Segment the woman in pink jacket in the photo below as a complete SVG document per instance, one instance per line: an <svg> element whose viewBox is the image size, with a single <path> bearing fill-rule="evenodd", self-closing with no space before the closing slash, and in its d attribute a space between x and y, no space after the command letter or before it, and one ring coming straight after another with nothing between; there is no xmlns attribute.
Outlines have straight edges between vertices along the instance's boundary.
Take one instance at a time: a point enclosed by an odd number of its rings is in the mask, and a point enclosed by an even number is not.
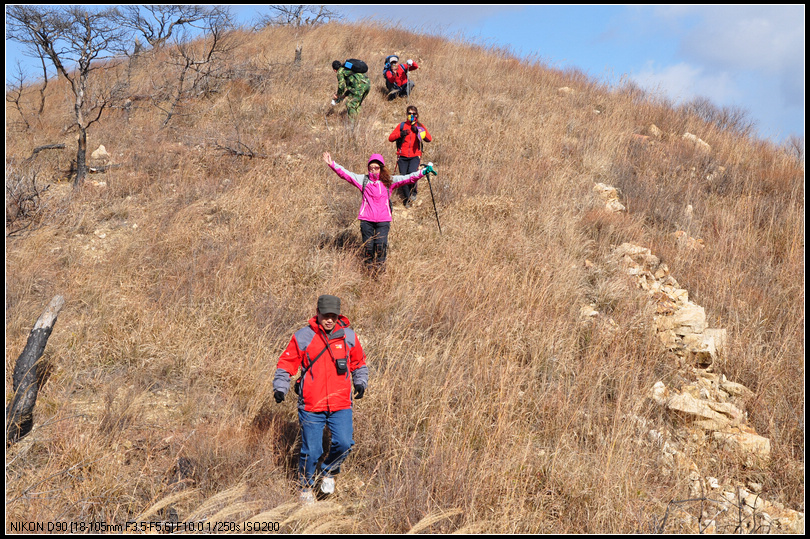
<svg viewBox="0 0 810 539"><path fill-rule="evenodd" d="M407 175L391 175L385 164L383 156L379 154L372 154L368 161L368 174L358 174L351 172L334 162L329 153L325 152L322 157L329 167L340 177L359 189L362 195L361 205L358 213L364 249L365 263L372 268L383 269L387 254L388 236L392 215L390 198L392 191L403 185L412 184L434 170L429 166Z"/></svg>

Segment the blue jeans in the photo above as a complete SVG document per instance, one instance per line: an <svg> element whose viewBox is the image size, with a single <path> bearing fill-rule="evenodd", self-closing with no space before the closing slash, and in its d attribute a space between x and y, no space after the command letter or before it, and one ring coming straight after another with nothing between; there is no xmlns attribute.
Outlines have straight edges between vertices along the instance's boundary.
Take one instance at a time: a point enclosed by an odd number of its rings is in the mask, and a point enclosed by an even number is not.
<svg viewBox="0 0 810 539"><path fill-rule="evenodd" d="M325 476L331 476L339 473L341 464L348 455L354 445L353 432L352 408L331 412L309 412L299 409L299 420L301 427L302 443L299 464L299 472L303 487L313 487L316 473L316 466L323 453L323 436L324 428L328 427L331 433L331 443L329 453L322 464L320 472Z"/></svg>

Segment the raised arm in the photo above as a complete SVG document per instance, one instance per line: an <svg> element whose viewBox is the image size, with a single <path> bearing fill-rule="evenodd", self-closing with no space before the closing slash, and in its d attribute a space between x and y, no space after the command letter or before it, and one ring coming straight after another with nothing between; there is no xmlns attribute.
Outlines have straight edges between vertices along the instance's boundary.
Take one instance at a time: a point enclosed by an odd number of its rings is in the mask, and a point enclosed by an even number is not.
<svg viewBox="0 0 810 539"><path fill-rule="evenodd" d="M391 178L392 182L391 189L395 189L403 185L416 183L420 179L426 174L425 169L423 168L407 175L396 175Z"/></svg>
<svg viewBox="0 0 810 539"><path fill-rule="evenodd" d="M362 184L364 175L356 174L337 164L331 157L330 152L324 152L323 159L332 170L340 177L349 183L353 185L362 191Z"/></svg>

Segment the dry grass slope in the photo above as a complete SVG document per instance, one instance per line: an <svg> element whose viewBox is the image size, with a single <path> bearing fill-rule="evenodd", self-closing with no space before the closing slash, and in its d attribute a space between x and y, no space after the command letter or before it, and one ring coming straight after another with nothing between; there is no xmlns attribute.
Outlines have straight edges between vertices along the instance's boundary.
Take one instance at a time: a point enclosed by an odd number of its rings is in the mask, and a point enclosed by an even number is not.
<svg viewBox="0 0 810 539"><path fill-rule="evenodd" d="M304 63L295 69L293 31L284 27L246 35L229 60L230 78L189 101L163 130L163 113L148 100L134 100L131 110L110 109L90 132L89 149L105 145L117 166L74 192L63 178L75 149L75 135L64 130L70 109L59 83L50 84L46 111L30 130L6 129L6 180L36 170L39 184L49 184L27 229L6 238L6 385L31 326L52 296L62 293L67 301L45 352L53 370L37 402L35 431L6 453L6 522L171 520L239 523L267 520L291 532L453 532L623 533L651 529L670 500L684 497L688 478L661 474L657 452L627 418L639 416L659 425L668 422L643 396L658 379L677 386L676 369L648 326L649 307L640 292L615 284L617 276L588 273L584 260L599 261L622 241L650 247L706 310L712 326L728 328L732 341L722 370L754 391L746 412L759 433L772 439L773 459L758 470L721 455L705 455L701 462L727 482L761 482L769 498L804 511L804 164L781 149L648 97L633 87L609 89L582 74L519 61L506 52L377 26L329 25L301 32ZM289 335L309 317L320 293L339 294L369 356L371 386L356 411L356 450L345 466L334 498L305 515L294 502L296 416L293 403L272 403L271 374ZM356 253L358 193L329 172L319 157L326 150L349 169L360 170L371 152L396 157L387 136L404 115L405 101L387 103L379 92L382 58L394 51L421 61L412 100L434 137L425 156L439 171L433 183L443 234L439 235L426 184L420 188L421 206L395 214L387 272L376 280L363 273ZM348 56L367 60L374 85L354 129L327 105L335 84L330 62ZM158 52L127 68L132 96L148 95L175 75ZM596 210L590 189L600 180L619 188L629 212L610 216ZM587 330L578 323L580 306L594 302L618 323L618 331ZM682 252L672 237L679 228L706 241L702 251ZM62 143L67 147L24 162L36 145ZM693 132L712 146L708 153L680 137ZM665 134L650 144L632 135L648 135L652 123ZM249 148L258 158L235 156L222 148ZM7 123L17 113L7 105Z"/></svg>

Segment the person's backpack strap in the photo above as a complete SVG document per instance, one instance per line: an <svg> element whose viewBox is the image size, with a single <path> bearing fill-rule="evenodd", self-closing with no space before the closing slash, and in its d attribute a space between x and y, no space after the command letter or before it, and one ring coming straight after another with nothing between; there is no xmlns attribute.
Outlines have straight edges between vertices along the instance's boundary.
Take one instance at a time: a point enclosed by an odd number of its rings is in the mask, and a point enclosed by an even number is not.
<svg viewBox="0 0 810 539"><path fill-rule="evenodd" d="M307 353L308 365L305 369L302 365L302 373L301 378L303 378L307 372L311 370L314 364L329 348L328 342L325 347L314 359L310 359Z"/></svg>
<svg viewBox="0 0 810 539"><path fill-rule="evenodd" d="M406 135L404 128L406 122L402 122L399 127L400 131L400 135L396 142L396 147L398 152L401 148L401 147L404 142Z"/></svg>

